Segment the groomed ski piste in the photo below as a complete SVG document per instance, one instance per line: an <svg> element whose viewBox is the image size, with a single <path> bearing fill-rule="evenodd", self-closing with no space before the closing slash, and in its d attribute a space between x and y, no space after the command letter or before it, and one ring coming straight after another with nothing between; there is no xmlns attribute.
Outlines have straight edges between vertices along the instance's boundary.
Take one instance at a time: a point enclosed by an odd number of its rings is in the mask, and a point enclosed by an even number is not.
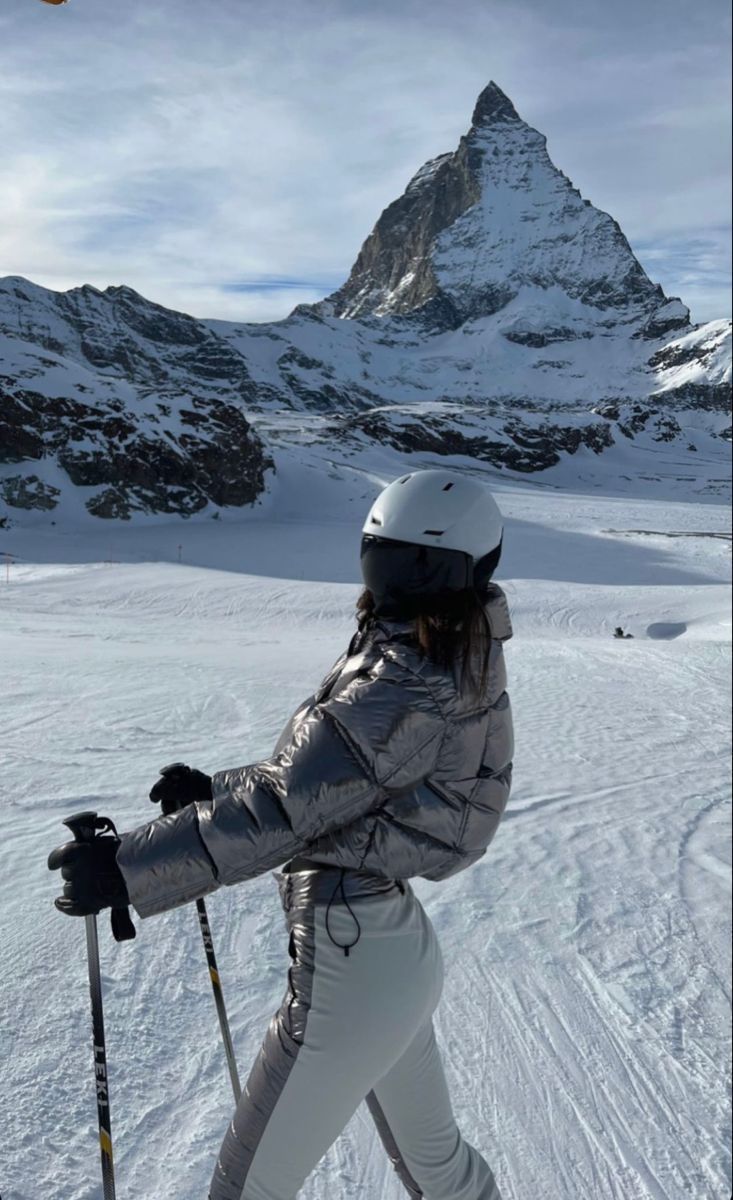
<svg viewBox="0 0 733 1200"><path fill-rule="evenodd" d="M494 1167L505 1200L726 1200L730 1193L730 546L727 509L716 503L639 497L493 479L507 521L506 552L498 577L509 596L516 633L506 651L517 738L514 793L496 839L482 862L444 884L414 883L440 935L447 981L436 1024L459 1122ZM51 905L59 883L45 868L48 851L64 839L63 817L94 808L126 830L155 816L147 795L161 765L180 759L209 772L268 756L284 721L341 652L354 625L360 521L377 489L410 463L386 459L371 472L313 469L284 460L268 501L250 515L128 525L91 519L0 531L0 551L17 556L0 578L1 937L0 1194L3 1200L101 1200L83 921L63 918ZM114 944L104 915L100 933L118 1200L202 1200L233 1105L195 912L191 906L138 924L137 942ZM284 993L289 958L275 881L269 876L213 895L207 903L242 1078ZM302 1200L401 1200L403 1194L363 1107L302 1189ZM619 624L634 640L613 640Z"/></svg>

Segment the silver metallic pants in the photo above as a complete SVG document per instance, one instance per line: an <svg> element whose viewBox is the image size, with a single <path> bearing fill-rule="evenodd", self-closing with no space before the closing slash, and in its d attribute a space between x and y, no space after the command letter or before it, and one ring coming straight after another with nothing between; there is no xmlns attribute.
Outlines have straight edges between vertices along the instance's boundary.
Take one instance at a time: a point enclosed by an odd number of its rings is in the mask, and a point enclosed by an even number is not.
<svg viewBox="0 0 733 1200"><path fill-rule="evenodd" d="M211 1187L210 1200L291 1200L365 1098L387 1152L409 1196L417 1200L501 1200L491 1170L478 1153L464 1141L456 1125L431 1019L443 986L442 958L434 929L410 886L338 869L301 870L278 877L290 938L291 965L286 996L270 1027L223 1143Z"/></svg>

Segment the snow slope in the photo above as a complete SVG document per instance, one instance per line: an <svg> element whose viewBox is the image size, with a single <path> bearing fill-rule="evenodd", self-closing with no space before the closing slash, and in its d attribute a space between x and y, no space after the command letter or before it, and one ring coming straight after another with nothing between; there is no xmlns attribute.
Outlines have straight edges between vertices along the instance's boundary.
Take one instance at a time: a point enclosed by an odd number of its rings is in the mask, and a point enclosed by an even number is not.
<svg viewBox="0 0 733 1200"><path fill-rule="evenodd" d="M721 507L506 486L498 497L509 519L503 576L517 631L507 653L517 728L516 788L504 823L483 862L443 885L416 883L445 948L447 980L437 1022L459 1121L495 1166L504 1200L722 1200L729 1196L730 964L729 738L730 548L727 531L727 514ZM154 815L146 796L160 765L179 757L211 770L267 755L284 720L340 652L352 627L358 522L366 501L318 472L307 515L302 502L307 466L291 480L256 519L107 529L0 531L0 549L19 556L0 583L0 709L2 930L0 944L2 1078L0 1188L3 1200L100 1200L83 924L57 915L45 855L63 837L62 817L92 806L128 828ZM103 920L101 942L119 1200L202 1200L232 1104L194 912L190 907L140 924L137 942L116 946ZM245 1073L284 990L288 957L274 881L269 877L211 896L209 907L241 1071ZM303 1200L398 1200L403 1194L362 1109L301 1192ZM340 490L344 503L328 517L329 487ZM636 635L618 643L609 635L618 623ZM363 480L363 497L374 492L374 475Z"/></svg>

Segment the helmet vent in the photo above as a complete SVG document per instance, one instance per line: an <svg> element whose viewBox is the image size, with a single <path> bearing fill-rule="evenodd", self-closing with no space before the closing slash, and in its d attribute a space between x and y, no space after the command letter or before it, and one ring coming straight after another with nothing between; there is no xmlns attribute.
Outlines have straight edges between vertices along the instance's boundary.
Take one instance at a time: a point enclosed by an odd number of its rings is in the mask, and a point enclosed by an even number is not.
<svg viewBox="0 0 733 1200"><path fill-rule="evenodd" d="M404 477L398 482L401 484L405 484L412 476L413 475L408 475Z"/></svg>
<svg viewBox="0 0 733 1200"><path fill-rule="evenodd" d="M442 489L444 492L452 489L454 485L454 483L453 482L449 482Z"/></svg>
<svg viewBox="0 0 733 1200"><path fill-rule="evenodd" d="M434 536L441 536L445 532L442 530L427 529L423 531L423 536L427 535Z"/></svg>
<svg viewBox="0 0 733 1200"><path fill-rule="evenodd" d="M383 523L379 517L372 515L371 519L371 523L381 527Z"/></svg>

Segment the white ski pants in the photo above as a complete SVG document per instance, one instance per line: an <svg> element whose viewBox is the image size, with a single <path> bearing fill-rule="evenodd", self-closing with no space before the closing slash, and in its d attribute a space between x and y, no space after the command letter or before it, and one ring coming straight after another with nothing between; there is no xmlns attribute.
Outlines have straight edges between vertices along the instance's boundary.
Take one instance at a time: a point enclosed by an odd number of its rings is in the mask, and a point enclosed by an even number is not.
<svg viewBox="0 0 733 1200"><path fill-rule="evenodd" d="M434 929L409 885L374 880L375 894L360 894L358 876L331 870L280 876L280 885L290 933L289 987L282 1006L273 1020L223 1144L208 1200L294 1200L305 1180L338 1137L362 1101L366 1100L388 1154L409 1196L426 1200L502 1200L491 1171L479 1153L465 1142L456 1125L431 1019L443 986L442 958ZM328 1200L340 1200L339 1180L333 1180Z"/></svg>

